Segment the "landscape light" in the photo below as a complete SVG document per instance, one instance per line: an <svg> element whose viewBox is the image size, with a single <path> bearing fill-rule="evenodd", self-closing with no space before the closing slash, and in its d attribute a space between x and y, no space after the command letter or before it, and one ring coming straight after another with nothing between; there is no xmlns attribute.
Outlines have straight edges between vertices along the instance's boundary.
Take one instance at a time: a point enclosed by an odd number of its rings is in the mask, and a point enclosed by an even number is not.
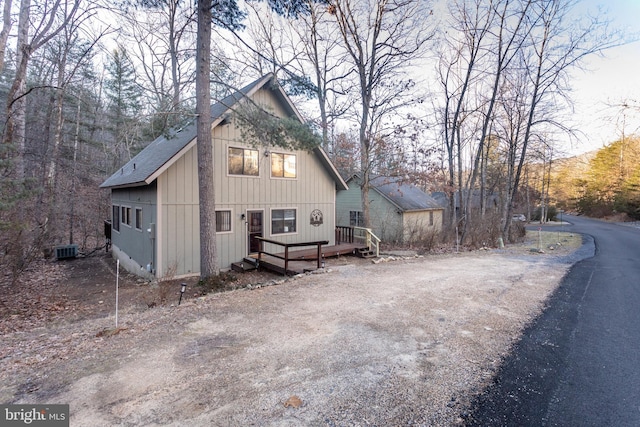
<svg viewBox="0 0 640 427"><path fill-rule="evenodd" d="M181 282L181 286L179 302L178 306L179 305L180 305L184 292L185 294L187 284L183 282L182 284Z"/></svg>

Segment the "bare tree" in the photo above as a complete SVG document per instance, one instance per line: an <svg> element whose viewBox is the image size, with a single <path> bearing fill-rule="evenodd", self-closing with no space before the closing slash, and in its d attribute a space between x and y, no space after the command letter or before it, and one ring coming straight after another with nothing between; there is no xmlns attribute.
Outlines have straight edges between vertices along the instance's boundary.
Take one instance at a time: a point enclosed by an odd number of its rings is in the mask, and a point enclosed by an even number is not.
<svg viewBox="0 0 640 427"><path fill-rule="evenodd" d="M457 193L458 203L451 202L452 223L458 223L455 206L459 206L462 211L460 219L464 219L462 236L463 240L471 217L471 201L475 194L474 190L486 144L489 140L490 129L494 119L494 109L499 97L504 74L522 47L530 28L529 15L531 0L518 1L504 0L487 3L479 0L472 3L468 2L455 3L451 8L451 13L459 34L457 45L449 51L454 53L450 60L446 54L441 55L440 78L445 92L444 115L444 132L449 161L451 187L455 176L452 170L457 167ZM462 180L463 132L467 134L466 139L471 146L468 151L470 156L469 174L467 180ZM450 66L455 64L462 73L458 73ZM464 124L472 119L471 126ZM451 46L451 41L445 44Z"/></svg>
<svg viewBox="0 0 640 427"><path fill-rule="evenodd" d="M528 89L527 116L519 159L514 170L512 191L508 198L503 227L503 234L508 235L513 206L512 202L518 190L527 153L527 149L537 127L550 127L568 131L554 116L549 114L550 110L546 105L556 106L568 96L568 71L579 66L584 58L620 43L620 34L608 32L607 22L602 21L597 17L588 17L583 20L570 19L569 15L576 3L572 0L545 0L532 4L536 24L528 34L528 41L519 68L527 73Z"/></svg>
<svg viewBox="0 0 640 427"><path fill-rule="evenodd" d="M151 123L152 127L151 139L180 121L182 112L189 109L185 99L193 91L195 54L194 45L195 38L194 17L195 11L188 0L136 0L138 7L126 9L121 15L126 24L122 29L126 37L132 41L132 47L129 51L141 69L141 77L145 77L140 83L146 89L153 111L149 112L155 116Z"/></svg>
<svg viewBox="0 0 640 427"><path fill-rule="evenodd" d="M429 12L422 1L406 0L383 0L379 1L359 0L340 0L331 5L331 13L335 15L336 23L347 53L348 63L353 69L351 76L358 91L353 96L354 109L353 118L357 123L359 131L360 157L360 172L362 176L362 201L364 222L367 227L370 223L369 204L369 189L376 142L384 140L395 129L391 122L392 116L407 106L410 101L407 97L414 89L414 83L406 74L409 65L422 56L426 43L432 36L428 26Z"/></svg>
<svg viewBox="0 0 640 427"><path fill-rule="evenodd" d="M7 97L6 108L6 121L3 138L3 144L9 145L14 144L16 152L13 175L21 179L24 175L24 164L23 160L25 141L25 104L27 67L32 54L63 30L73 18L78 10L81 0L56 0L52 2L46 1L36 4L39 15L31 16L32 5L30 0L21 0L18 29L16 65L16 73ZM29 31L31 27L35 28L33 35L29 37Z"/></svg>

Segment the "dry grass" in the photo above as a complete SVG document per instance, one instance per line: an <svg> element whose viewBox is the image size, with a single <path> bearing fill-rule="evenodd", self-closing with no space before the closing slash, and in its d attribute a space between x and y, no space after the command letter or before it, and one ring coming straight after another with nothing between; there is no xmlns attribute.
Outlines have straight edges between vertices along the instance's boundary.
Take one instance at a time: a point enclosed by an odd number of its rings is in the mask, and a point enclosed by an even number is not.
<svg viewBox="0 0 640 427"><path fill-rule="evenodd" d="M567 253L579 248L582 244L582 236L574 233L564 232L559 229L556 231L543 231L527 230L527 232L524 243L520 244L532 252L539 251L547 253L551 251L562 253Z"/></svg>

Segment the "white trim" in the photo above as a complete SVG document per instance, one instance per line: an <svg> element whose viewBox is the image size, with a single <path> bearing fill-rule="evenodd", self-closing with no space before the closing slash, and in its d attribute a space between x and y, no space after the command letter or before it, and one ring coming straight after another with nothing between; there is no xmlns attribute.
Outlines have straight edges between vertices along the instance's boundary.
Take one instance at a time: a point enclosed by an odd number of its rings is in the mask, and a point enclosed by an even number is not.
<svg viewBox="0 0 640 427"><path fill-rule="evenodd" d="M155 172L145 179L146 184L150 184L166 171L170 167L177 161L185 155L189 150L197 145L197 137L196 137L168 160L168 161L155 171ZM221 123L225 119L226 115L230 109L227 109L220 117L211 123L211 131Z"/></svg>
<svg viewBox="0 0 640 427"><path fill-rule="evenodd" d="M229 212L230 214L230 230L228 231L216 231L217 236L218 235L233 234L234 232L234 210L231 208L217 208L216 207L215 212ZM217 226L217 217L216 219L216 228Z"/></svg>
<svg viewBox="0 0 640 427"><path fill-rule="evenodd" d="M120 224L125 226L129 228L133 228L132 224L131 223L131 216L132 206L130 205L121 205L120 218ZM125 222L123 222L124 217L123 213L123 209L128 209L129 211L128 210L129 225Z"/></svg>
<svg viewBox="0 0 640 427"><path fill-rule="evenodd" d="M114 231L120 234L120 220L121 210L120 212L121 205L112 203L112 210L111 214L112 226L112 232ZM113 214L113 207L117 207L118 214L118 218L117 225L118 229L116 231L115 227L116 221L114 221Z"/></svg>
<svg viewBox="0 0 640 427"><path fill-rule="evenodd" d="M260 150L256 148L252 147L245 147L236 145L226 144L226 154L225 158L226 160L225 164L226 170L226 176L230 178L253 178L251 179L261 178L262 167L260 165L260 161L261 159L260 154ZM238 174L233 174L229 173L229 149L239 149L246 150L257 151L258 155L257 157L258 163L258 175Z"/></svg>
<svg viewBox="0 0 640 427"><path fill-rule="evenodd" d="M249 212L260 212L262 215L262 229L261 233L263 238L267 235L266 230L266 222L267 220L266 215L265 208L246 208L244 211L245 219L243 220L244 228L242 236L243 240L243 245L245 257L251 254L250 250L249 233Z"/></svg>
<svg viewBox="0 0 640 427"><path fill-rule="evenodd" d="M134 210L133 224L133 228L137 231L142 232L143 230L143 223L142 225L143 219L143 208L141 207L135 207ZM140 227L137 226L137 212L140 211Z"/></svg>
<svg viewBox="0 0 640 427"><path fill-rule="evenodd" d="M162 277L164 265L163 264L163 235L164 231L162 225L163 218L162 211L163 206L162 193L163 189L162 188L161 179L156 180L156 223L155 244L156 258L155 273L156 277Z"/></svg>
<svg viewBox="0 0 640 427"><path fill-rule="evenodd" d="M291 180L293 181L298 180L299 174L299 157L298 153L294 152L270 151L269 160L269 178L276 180ZM272 164L274 154L285 156L295 156L296 177L274 176L273 173ZM284 173L284 157L283 159L283 175Z"/></svg>

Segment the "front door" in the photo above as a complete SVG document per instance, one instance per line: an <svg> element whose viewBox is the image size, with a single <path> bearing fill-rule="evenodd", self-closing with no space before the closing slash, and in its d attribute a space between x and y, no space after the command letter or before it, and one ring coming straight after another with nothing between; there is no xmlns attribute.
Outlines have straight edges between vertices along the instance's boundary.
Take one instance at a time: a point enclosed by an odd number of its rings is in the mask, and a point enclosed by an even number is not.
<svg viewBox="0 0 640 427"><path fill-rule="evenodd" d="M263 211L247 211L248 223L247 222L248 232L248 242L249 254L257 253L260 248L260 243L255 237L263 237Z"/></svg>

